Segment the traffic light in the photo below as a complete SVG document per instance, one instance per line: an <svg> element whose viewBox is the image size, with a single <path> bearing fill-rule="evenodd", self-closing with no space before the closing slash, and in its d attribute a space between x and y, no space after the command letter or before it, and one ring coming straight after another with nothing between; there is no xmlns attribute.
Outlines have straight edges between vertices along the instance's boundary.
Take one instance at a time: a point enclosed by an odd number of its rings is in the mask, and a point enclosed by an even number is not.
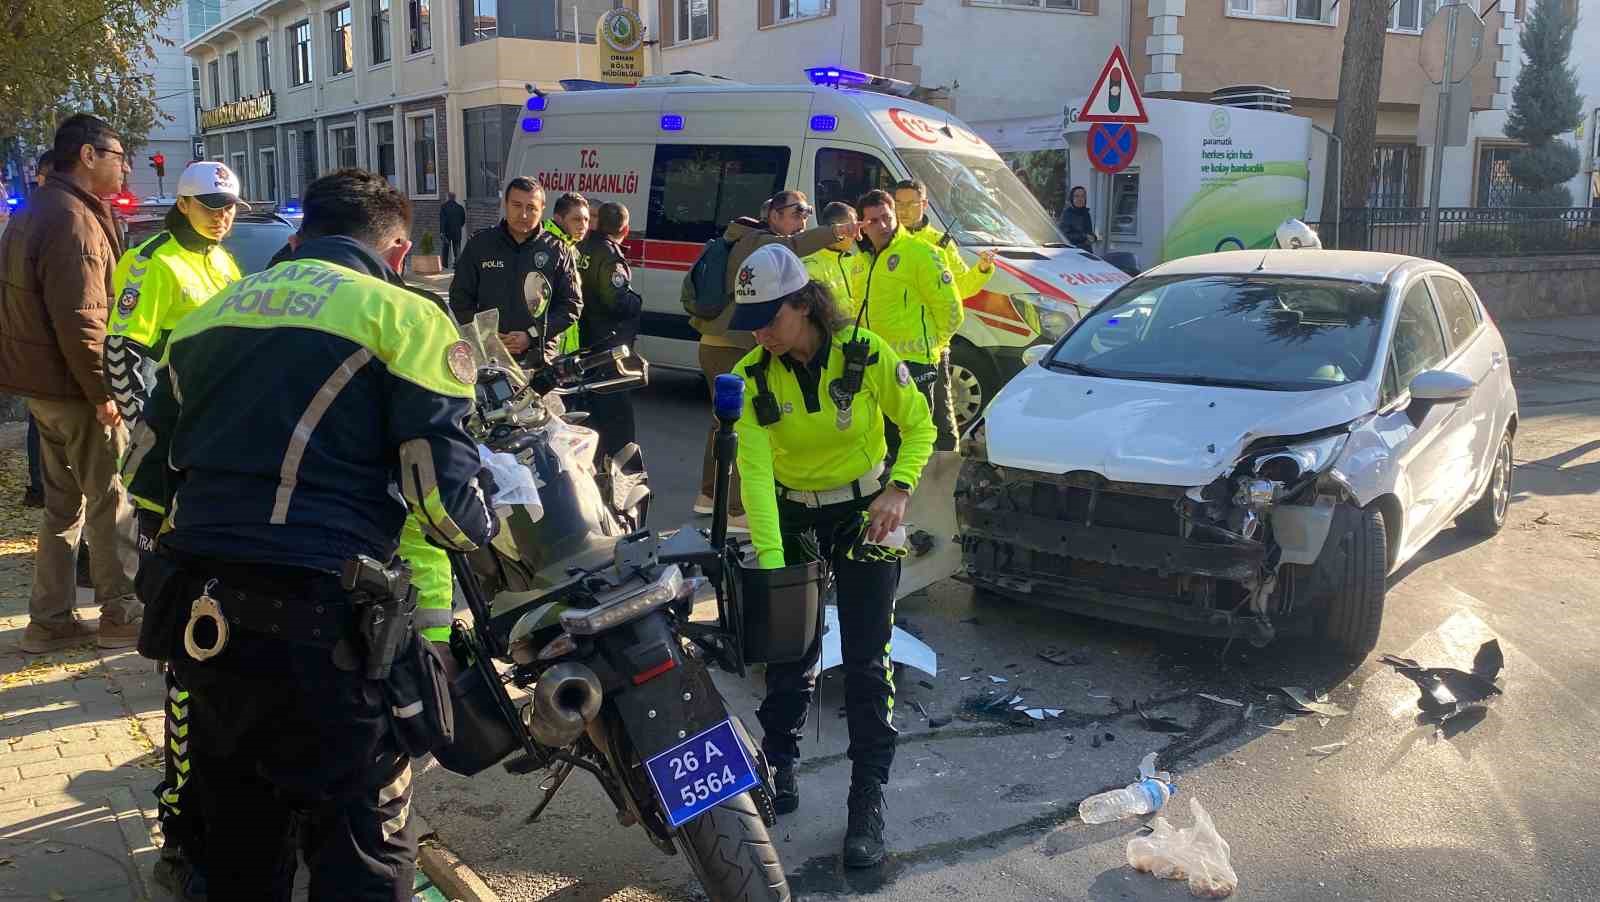
<svg viewBox="0 0 1600 902"><path fill-rule="evenodd" d="M165 171L165 156L161 153L157 153L150 156L150 165L155 170L157 177L164 177Z"/></svg>

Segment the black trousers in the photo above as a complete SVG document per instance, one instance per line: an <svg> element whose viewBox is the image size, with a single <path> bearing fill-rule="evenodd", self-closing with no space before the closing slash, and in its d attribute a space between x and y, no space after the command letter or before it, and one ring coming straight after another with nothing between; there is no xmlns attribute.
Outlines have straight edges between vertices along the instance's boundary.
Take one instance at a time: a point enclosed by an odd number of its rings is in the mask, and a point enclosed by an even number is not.
<svg viewBox="0 0 1600 902"><path fill-rule="evenodd" d="M937 364L905 363L915 384L928 402L936 430L935 450L955 450L957 443L957 434L952 395L952 385L948 351L944 351ZM886 418L886 438L888 446L888 460L895 460L900 443L900 435L897 426Z"/></svg>
<svg viewBox="0 0 1600 902"><path fill-rule="evenodd" d="M451 269L453 257L458 259L463 236L459 233L442 233L442 268Z"/></svg>
<svg viewBox="0 0 1600 902"><path fill-rule="evenodd" d="M194 768L189 749L193 739L190 712L190 695L178 681L169 667L165 672L167 693L165 705L164 781L157 787L158 812L165 849L171 851L181 850L193 865L201 866L203 855L203 828L199 811L201 795L204 791L202 775Z"/></svg>
<svg viewBox="0 0 1600 902"><path fill-rule="evenodd" d="M819 558L830 562L835 574L849 737L848 754L853 766L852 779L886 783L894 756L897 732L892 723L894 688L890 647L894 614L894 598L900 572L900 562L871 562L848 560L846 553L859 535L862 514L871 499L813 509L781 500L778 504L786 558L791 564ZM774 766L793 765L800 757L798 744L815 690L816 679L812 672L821 655L821 635L801 663L767 666L767 695L757 713L763 728L763 750Z"/></svg>
<svg viewBox="0 0 1600 902"><path fill-rule="evenodd" d="M630 393L622 392L609 395L589 395L584 402L584 408L590 415L585 424L596 431L599 436L599 456L614 456L629 443L635 441L636 429L633 403Z"/></svg>

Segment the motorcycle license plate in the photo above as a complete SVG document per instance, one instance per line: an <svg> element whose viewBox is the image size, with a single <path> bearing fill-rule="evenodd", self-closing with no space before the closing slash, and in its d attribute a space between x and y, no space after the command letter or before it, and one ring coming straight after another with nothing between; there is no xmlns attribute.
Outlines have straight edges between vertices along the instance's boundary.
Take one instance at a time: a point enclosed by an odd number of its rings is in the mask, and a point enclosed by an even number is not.
<svg viewBox="0 0 1600 902"><path fill-rule="evenodd" d="M645 764L672 827L677 828L717 805L755 787L759 782L748 754L729 721L725 720L715 726L647 760Z"/></svg>

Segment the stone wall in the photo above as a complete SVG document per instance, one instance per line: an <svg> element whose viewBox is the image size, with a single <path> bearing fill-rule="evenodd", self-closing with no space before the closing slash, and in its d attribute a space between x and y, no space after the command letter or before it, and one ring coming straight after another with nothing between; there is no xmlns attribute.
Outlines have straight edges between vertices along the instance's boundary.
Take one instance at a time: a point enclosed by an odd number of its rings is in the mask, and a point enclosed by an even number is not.
<svg viewBox="0 0 1600 902"><path fill-rule="evenodd" d="M1449 258L1445 261L1466 276L1493 317L1499 321L1550 317L1600 314L1600 255Z"/></svg>

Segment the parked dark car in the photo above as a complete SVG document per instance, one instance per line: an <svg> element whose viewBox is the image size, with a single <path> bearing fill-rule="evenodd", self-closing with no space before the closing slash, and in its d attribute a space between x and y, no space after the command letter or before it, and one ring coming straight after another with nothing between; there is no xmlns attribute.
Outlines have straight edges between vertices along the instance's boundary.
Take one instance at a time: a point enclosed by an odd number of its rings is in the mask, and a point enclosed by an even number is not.
<svg viewBox="0 0 1600 902"><path fill-rule="evenodd" d="M222 243L236 261L243 276L264 270L273 255L287 243L289 237L298 230L297 222L277 213L250 213L238 214L233 229ZM162 222L159 218L146 222L129 222L127 240L129 248L161 230Z"/></svg>

